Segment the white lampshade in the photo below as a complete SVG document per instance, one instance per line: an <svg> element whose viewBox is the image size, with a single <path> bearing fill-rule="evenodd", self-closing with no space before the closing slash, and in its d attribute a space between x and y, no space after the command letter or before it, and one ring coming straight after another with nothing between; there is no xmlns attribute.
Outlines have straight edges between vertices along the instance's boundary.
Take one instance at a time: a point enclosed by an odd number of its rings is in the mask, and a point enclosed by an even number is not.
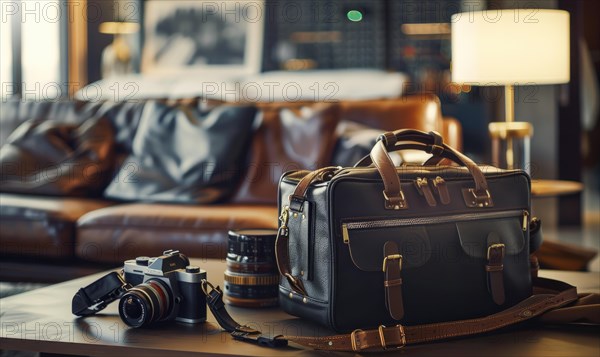
<svg viewBox="0 0 600 357"><path fill-rule="evenodd" d="M560 10L524 9L507 9L461 13L453 15L451 27L452 53L452 78L453 82L470 83L477 85L554 84L570 82L569 70L570 66L569 55L569 12Z"/></svg>

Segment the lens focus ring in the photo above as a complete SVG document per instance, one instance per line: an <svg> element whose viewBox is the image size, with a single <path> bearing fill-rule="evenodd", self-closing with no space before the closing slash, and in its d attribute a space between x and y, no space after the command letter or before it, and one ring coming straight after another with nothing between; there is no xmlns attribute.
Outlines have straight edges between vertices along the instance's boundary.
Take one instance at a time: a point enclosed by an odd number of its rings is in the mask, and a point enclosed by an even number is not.
<svg viewBox="0 0 600 357"><path fill-rule="evenodd" d="M277 285L279 282L279 275L240 275L225 271L224 276L226 282L237 285L250 285L254 286L259 285Z"/></svg>
<svg viewBox="0 0 600 357"><path fill-rule="evenodd" d="M141 327L166 318L171 310L171 295L169 287L163 282L157 279L152 279L131 289L122 297L119 303L119 312L122 319L126 324L132 327Z"/></svg>

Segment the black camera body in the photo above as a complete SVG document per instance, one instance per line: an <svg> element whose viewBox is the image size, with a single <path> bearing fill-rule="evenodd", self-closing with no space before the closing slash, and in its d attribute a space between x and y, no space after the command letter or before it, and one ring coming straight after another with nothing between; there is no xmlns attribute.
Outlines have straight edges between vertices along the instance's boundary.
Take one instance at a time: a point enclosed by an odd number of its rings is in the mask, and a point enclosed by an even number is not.
<svg viewBox="0 0 600 357"><path fill-rule="evenodd" d="M125 261L122 274L111 273L84 288L80 289L73 299L72 308L74 314L80 316L92 315L101 310L113 301L119 299L119 313L123 321L131 327L139 327L149 325L159 321L176 321L188 323L200 323L206 321L206 297L202 289L202 284L206 279L206 272L195 266L191 266L188 257L175 250L167 250L161 256L153 258L143 257Z"/></svg>
<svg viewBox="0 0 600 357"><path fill-rule="evenodd" d="M131 326L136 327L144 325L147 319L149 323L156 321L174 320L187 323L198 323L206 321L206 297L202 290L202 280L206 280L206 272L195 266L190 266L188 258L177 251L170 250L164 252L162 256L154 258L142 257L125 261L123 271L126 282L133 286L121 298L119 305L119 313L124 322Z"/></svg>

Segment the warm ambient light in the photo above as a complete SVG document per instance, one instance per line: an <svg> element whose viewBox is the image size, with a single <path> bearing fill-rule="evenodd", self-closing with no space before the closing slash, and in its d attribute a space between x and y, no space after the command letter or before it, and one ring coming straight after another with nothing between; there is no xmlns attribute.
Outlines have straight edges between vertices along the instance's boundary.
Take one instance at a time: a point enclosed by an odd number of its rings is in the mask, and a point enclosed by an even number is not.
<svg viewBox="0 0 600 357"><path fill-rule="evenodd" d="M99 33L110 34L132 34L138 32L140 27L138 23L128 22L105 22L100 24L99 29Z"/></svg>
<svg viewBox="0 0 600 357"><path fill-rule="evenodd" d="M569 12L560 10L524 9L506 9L460 13L453 15L451 19L452 63L452 82L482 86L504 85L505 89L505 122L490 123L489 128L493 143L492 148L494 165L511 169L518 168L530 170L530 139L533 134L533 126L527 122L516 122L514 118L514 85L537 85L567 83L570 79L570 47ZM517 150L521 155L514 155Z"/></svg>
<svg viewBox="0 0 600 357"><path fill-rule="evenodd" d="M403 24L401 27L402 32L407 35L412 36L440 35L448 35L451 33L450 28L450 24L446 23L423 23L419 24Z"/></svg>
<svg viewBox="0 0 600 357"><path fill-rule="evenodd" d="M343 38L342 32L338 31L304 31L300 32L295 32L290 35L291 41L295 43L320 43L341 42Z"/></svg>
<svg viewBox="0 0 600 357"><path fill-rule="evenodd" d="M452 81L457 82L474 82L478 85L555 84L569 82L569 15L567 11L534 9L508 10L504 9L463 13L452 15Z"/></svg>

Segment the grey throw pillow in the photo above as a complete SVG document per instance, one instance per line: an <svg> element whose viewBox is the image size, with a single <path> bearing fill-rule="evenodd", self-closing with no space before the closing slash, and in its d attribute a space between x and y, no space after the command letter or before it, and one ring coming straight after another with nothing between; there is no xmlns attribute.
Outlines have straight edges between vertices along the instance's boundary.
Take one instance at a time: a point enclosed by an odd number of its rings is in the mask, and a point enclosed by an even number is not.
<svg viewBox="0 0 600 357"><path fill-rule="evenodd" d="M252 135L252 128L257 109L253 106L222 105L206 109L201 107L185 105L175 107L152 101L145 107L132 144L132 153L124 162L120 170L105 192L105 197L118 200L190 203L212 203L223 199L229 195L240 176L242 161Z"/></svg>

